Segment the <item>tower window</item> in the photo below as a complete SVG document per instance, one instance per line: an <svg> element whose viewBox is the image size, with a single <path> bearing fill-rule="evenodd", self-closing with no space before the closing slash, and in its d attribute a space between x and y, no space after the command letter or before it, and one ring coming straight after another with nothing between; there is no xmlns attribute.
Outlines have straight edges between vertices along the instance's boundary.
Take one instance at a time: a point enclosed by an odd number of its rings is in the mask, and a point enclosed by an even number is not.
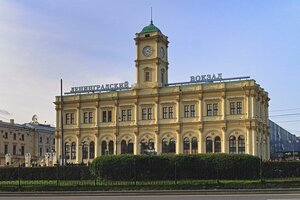
<svg viewBox="0 0 300 200"><path fill-rule="evenodd" d="M150 34L145 34L145 37L150 37Z"/></svg>
<svg viewBox="0 0 300 200"><path fill-rule="evenodd" d="M145 81L150 81L150 73L151 72L147 71L145 73Z"/></svg>

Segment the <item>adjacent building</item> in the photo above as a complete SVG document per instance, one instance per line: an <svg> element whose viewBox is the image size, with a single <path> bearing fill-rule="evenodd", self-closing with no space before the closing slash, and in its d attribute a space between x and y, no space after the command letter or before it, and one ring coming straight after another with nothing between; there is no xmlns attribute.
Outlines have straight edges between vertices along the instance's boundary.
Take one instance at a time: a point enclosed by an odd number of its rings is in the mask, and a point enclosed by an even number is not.
<svg viewBox="0 0 300 200"><path fill-rule="evenodd" d="M47 152L51 153L55 152L55 143L54 132L55 128L48 125L38 123L36 115L34 115L30 123L20 124L16 124L12 118L10 122L6 122L0 121L0 165L17 165L25 163L25 156L30 160L30 164L44 165L45 160L45 156Z"/></svg>
<svg viewBox="0 0 300 200"><path fill-rule="evenodd" d="M300 153L299 155L300 149L300 138L293 134L288 131L271 120L269 122L270 136L270 140L271 158L273 159L290 158L294 157L300 158Z"/></svg>
<svg viewBox="0 0 300 200"><path fill-rule="evenodd" d="M62 147L68 163L88 163L98 156L112 154L147 154L151 153L164 154L228 153L235 154L249 154L259 156L265 159L269 159L270 151L268 121L268 111L269 99L268 94L255 80L245 77L228 79L222 78L222 74L202 75L190 77L190 81L182 83L168 83L168 76L170 68L168 58L168 38L152 22L135 35L136 53L135 67L136 71L136 83L130 88L128 82L113 84L107 84L72 88L70 92L63 96L63 104L60 96L55 97L56 119L56 151L61 158ZM62 139L62 124L64 135Z"/></svg>

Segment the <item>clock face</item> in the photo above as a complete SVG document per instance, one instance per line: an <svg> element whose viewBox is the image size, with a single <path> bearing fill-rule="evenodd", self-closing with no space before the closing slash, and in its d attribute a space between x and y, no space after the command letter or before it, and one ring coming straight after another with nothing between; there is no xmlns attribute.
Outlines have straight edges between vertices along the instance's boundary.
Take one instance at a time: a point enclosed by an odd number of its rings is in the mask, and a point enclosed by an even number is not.
<svg viewBox="0 0 300 200"><path fill-rule="evenodd" d="M152 48L150 46L146 46L145 48L144 46L143 53L144 55L148 57L152 54Z"/></svg>
<svg viewBox="0 0 300 200"><path fill-rule="evenodd" d="M163 47L161 47L160 50L160 57L163 58L164 58L165 52Z"/></svg>

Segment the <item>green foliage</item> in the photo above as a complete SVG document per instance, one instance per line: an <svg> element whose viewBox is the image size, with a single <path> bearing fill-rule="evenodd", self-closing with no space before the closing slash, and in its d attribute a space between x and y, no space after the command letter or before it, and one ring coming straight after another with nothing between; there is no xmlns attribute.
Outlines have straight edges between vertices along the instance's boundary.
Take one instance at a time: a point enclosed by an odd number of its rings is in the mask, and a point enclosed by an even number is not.
<svg viewBox="0 0 300 200"><path fill-rule="evenodd" d="M89 167L83 166L68 166L66 167L32 167L26 168L22 167L8 168L1 168L0 173L0 180L3 181L18 180L18 176L21 180L58 180L56 179L63 180L87 180L94 179L94 178L90 172Z"/></svg>
<svg viewBox="0 0 300 200"><path fill-rule="evenodd" d="M268 162L263 162L263 177L266 178L279 178L296 177L300 177L300 162L298 161L266 161Z"/></svg>
<svg viewBox="0 0 300 200"><path fill-rule="evenodd" d="M102 156L95 159L94 160L91 166L91 171L98 179L105 180L116 180L120 181L125 180L139 180L173 180L196 179L257 179L259 176L259 158L253 156L247 155L210 154L199 154L195 155L130 155L108 156Z"/></svg>

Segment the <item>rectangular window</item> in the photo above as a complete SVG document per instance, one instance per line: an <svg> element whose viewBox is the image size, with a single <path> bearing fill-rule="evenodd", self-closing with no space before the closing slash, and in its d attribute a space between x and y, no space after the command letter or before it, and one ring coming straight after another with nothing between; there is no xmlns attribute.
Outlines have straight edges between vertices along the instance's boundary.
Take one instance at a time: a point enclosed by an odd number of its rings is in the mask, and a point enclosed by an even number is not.
<svg viewBox="0 0 300 200"><path fill-rule="evenodd" d="M213 115L216 116L218 115L218 103L214 103L213 106Z"/></svg>
<svg viewBox="0 0 300 200"><path fill-rule="evenodd" d="M92 123L93 121L93 112L89 112L89 123Z"/></svg>
<svg viewBox="0 0 300 200"><path fill-rule="evenodd" d="M163 107L163 119L167 119L167 114L168 114L167 110L168 108L167 107Z"/></svg>
<svg viewBox="0 0 300 200"><path fill-rule="evenodd" d="M24 140L24 134L22 134L21 139L23 142Z"/></svg>
<svg viewBox="0 0 300 200"><path fill-rule="evenodd" d="M107 120L107 113L108 112L104 111L102 113L102 122L106 122Z"/></svg>
<svg viewBox="0 0 300 200"><path fill-rule="evenodd" d="M242 114L242 102L238 102L236 103L237 107L237 114Z"/></svg>
<svg viewBox="0 0 300 200"><path fill-rule="evenodd" d="M187 118L189 117L189 105L185 105L184 108L184 117Z"/></svg>
<svg viewBox="0 0 300 200"><path fill-rule="evenodd" d="M5 144L4 147L4 154L8 154L8 144Z"/></svg>
<svg viewBox="0 0 300 200"><path fill-rule="evenodd" d="M23 146L21 146L21 155L24 156L25 154L25 147Z"/></svg>
<svg viewBox="0 0 300 200"><path fill-rule="evenodd" d="M66 113L66 123L65 121L66 124L70 124L70 113Z"/></svg>
<svg viewBox="0 0 300 200"><path fill-rule="evenodd" d="M39 156L42 156L43 154L42 147L40 147L39 150Z"/></svg>
<svg viewBox="0 0 300 200"><path fill-rule="evenodd" d="M112 111L108 111L108 119L107 117L108 122L111 122L112 120Z"/></svg>
<svg viewBox="0 0 300 200"><path fill-rule="evenodd" d="M212 116L212 104L207 104L207 116Z"/></svg>
<svg viewBox="0 0 300 200"><path fill-rule="evenodd" d="M150 81L150 73L151 72L147 71L145 73L145 81Z"/></svg>
<svg viewBox="0 0 300 200"><path fill-rule="evenodd" d="M49 144L49 138L47 136L46 141L46 143Z"/></svg>
<svg viewBox="0 0 300 200"><path fill-rule="evenodd" d="M142 120L146 120L147 118L147 110L148 109L144 108L142 110Z"/></svg>
<svg viewBox="0 0 300 200"><path fill-rule="evenodd" d="M16 139L16 133L14 133L13 138L15 141Z"/></svg>
<svg viewBox="0 0 300 200"><path fill-rule="evenodd" d="M122 121L126 121L126 110L121 110L122 119L121 117Z"/></svg>
<svg viewBox="0 0 300 200"><path fill-rule="evenodd" d="M152 120L152 108L148 108L148 120Z"/></svg>
<svg viewBox="0 0 300 200"><path fill-rule="evenodd" d="M169 107L169 119L173 119L173 107Z"/></svg>
<svg viewBox="0 0 300 200"><path fill-rule="evenodd" d="M235 102L230 102L230 114L233 115L235 114Z"/></svg>
<svg viewBox="0 0 300 200"><path fill-rule="evenodd" d="M132 120L132 113L131 109L128 109L127 112L127 120L130 121Z"/></svg>
<svg viewBox="0 0 300 200"><path fill-rule="evenodd" d="M13 155L16 155L16 145L13 145Z"/></svg>
<svg viewBox="0 0 300 200"><path fill-rule="evenodd" d="M71 113L70 116L70 122L71 124L75 124L75 113Z"/></svg>
<svg viewBox="0 0 300 200"><path fill-rule="evenodd" d="M42 143L43 139L44 138L40 137L40 143Z"/></svg>
<svg viewBox="0 0 300 200"><path fill-rule="evenodd" d="M84 112L84 123L87 124L88 122L88 112Z"/></svg>
<svg viewBox="0 0 300 200"><path fill-rule="evenodd" d="M195 117L195 105L190 105L190 117Z"/></svg>

